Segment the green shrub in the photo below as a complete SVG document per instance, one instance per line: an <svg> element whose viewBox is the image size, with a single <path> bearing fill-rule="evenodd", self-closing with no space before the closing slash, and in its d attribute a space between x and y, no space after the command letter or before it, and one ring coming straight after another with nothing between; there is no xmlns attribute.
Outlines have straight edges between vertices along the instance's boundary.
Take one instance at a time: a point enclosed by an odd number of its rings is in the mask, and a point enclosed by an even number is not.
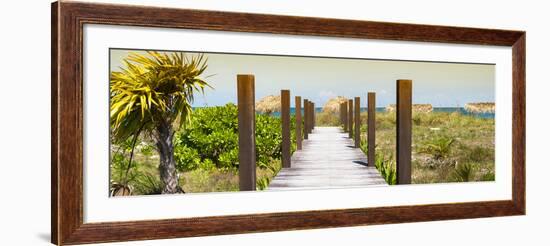
<svg viewBox="0 0 550 246"><path fill-rule="evenodd" d="M133 186L134 188L134 192L137 194L148 195L157 194L161 194L163 188L162 183L159 178L158 175L153 175L146 173L142 174L139 174L136 178Z"/></svg>
<svg viewBox="0 0 550 246"><path fill-rule="evenodd" d="M175 148L174 153L175 151L174 156L176 164L176 168L180 171L184 171L193 170L199 167L200 162L201 164L201 159L196 149L188 147L184 145L179 146L179 145Z"/></svg>
<svg viewBox="0 0 550 246"><path fill-rule="evenodd" d="M376 115L376 129L379 130L392 130L396 128L396 116L395 112L377 112Z"/></svg>
<svg viewBox="0 0 550 246"><path fill-rule="evenodd" d="M258 179L257 178L256 185L257 189L260 190L264 190L269 186L270 180L268 177L263 177Z"/></svg>
<svg viewBox="0 0 550 246"><path fill-rule="evenodd" d="M236 166L237 160L234 150L238 147L238 134L237 107L233 104L228 104L224 106L194 109L194 111L190 122L186 128L181 130L176 134L175 141L175 157L178 169L181 171L193 170L199 167L202 162L210 162L214 165L221 168L227 167Z"/></svg>
<svg viewBox="0 0 550 246"><path fill-rule="evenodd" d="M130 168L128 170L128 158L122 153L115 153L112 155L110 170L110 196L121 195L137 195L160 194L162 190L162 186L158 177L158 175L153 175L147 171L144 164L135 160L132 163Z"/></svg>
<svg viewBox="0 0 550 246"><path fill-rule="evenodd" d="M384 158L386 157L378 154L377 154L375 160L375 167L377 168L381 175L389 185L393 185L397 184L397 175L396 170L395 161L391 155L389 158Z"/></svg>
<svg viewBox="0 0 550 246"><path fill-rule="evenodd" d="M271 181L279 171L282 168L281 161L277 159L271 159L269 162L265 163L260 163L258 164L257 175L257 180L256 184L257 190L262 190L266 189Z"/></svg>
<svg viewBox="0 0 550 246"><path fill-rule="evenodd" d="M339 114L334 112L317 112L315 116L315 122L317 126L341 126L340 121Z"/></svg>
<svg viewBox="0 0 550 246"><path fill-rule="evenodd" d="M281 119L279 118L268 116L269 115L258 114L256 117L256 129L255 133L256 137L256 156L257 162L262 163L268 163L271 158L277 159L281 159L282 146Z"/></svg>
<svg viewBox="0 0 550 246"><path fill-rule="evenodd" d="M197 169L180 174L180 183L182 187L185 191L192 192L222 192L239 191L239 184L238 171L233 169L229 170L223 170L214 168L212 169L207 169L197 168Z"/></svg>
<svg viewBox="0 0 550 246"><path fill-rule="evenodd" d="M144 142L143 142L141 146L140 147L140 151L142 155L148 157L152 156L155 152L155 149L153 145L148 144Z"/></svg>
<svg viewBox="0 0 550 246"><path fill-rule="evenodd" d="M412 117L414 125L421 126L431 126L440 125L448 119L449 113L435 112L413 112L413 116Z"/></svg>
<svg viewBox="0 0 550 246"><path fill-rule="evenodd" d="M456 139L445 136L440 136L442 137L438 137L431 139L427 142L421 147L419 152L422 153L426 153L432 155L433 158L437 160L443 159L449 156L451 149L452 144L456 141L454 140Z"/></svg>
<svg viewBox="0 0 550 246"><path fill-rule="evenodd" d="M237 107L233 104L228 104L224 106L195 108L190 122L187 127L176 133L175 142L175 160L179 171L188 172L184 175L188 180L182 179L185 184L192 192L203 191L214 191L223 187L238 187L238 183L234 184L239 179L234 180L232 175L238 168L238 114ZM265 177L258 177L258 189L265 189L274 175L279 171L282 145L281 118L257 113L255 130L256 144L256 159L258 169L266 169ZM292 151L296 150L295 143L295 118L291 117L291 125ZM226 181L230 183L224 184L217 183ZM213 187L199 187L204 185ZM205 172L195 171L199 169ZM228 180L220 180L224 177Z"/></svg>
<svg viewBox="0 0 550 246"><path fill-rule="evenodd" d="M126 152L114 152L111 157L110 168L110 196L121 195L130 195L134 192L134 188L133 183L136 177L140 174L135 170L139 162L133 161L129 167L129 160L125 153Z"/></svg>
<svg viewBox="0 0 550 246"><path fill-rule="evenodd" d="M111 157L110 168L110 174L111 182L115 182L124 183L124 182L126 171L128 167L128 161L124 155L125 154L118 152L114 152Z"/></svg>
<svg viewBox="0 0 550 246"><path fill-rule="evenodd" d="M462 150L463 159L468 161L471 162L475 162L477 163L490 160L494 160L494 149L481 146L467 147L469 146L463 146L463 152Z"/></svg>
<svg viewBox="0 0 550 246"><path fill-rule="evenodd" d="M414 125L421 125L422 123L422 116L425 114L421 113L423 114L416 113L413 113L412 117L412 121Z"/></svg>
<svg viewBox="0 0 550 246"><path fill-rule="evenodd" d="M189 126L177 133L175 143L176 161L180 170L192 170L198 167L197 164L208 159L212 161L217 168L238 168L238 114L237 107L233 104L228 104L224 106L201 108L195 109ZM280 159L281 155L281 144L282 140L281 127L281 119L267 115L261 114L256 114L256 153L257 162L262 163L268 163L272 158L276 159ZM291 120L292 124L291 129L293 139L294 137L294 120Z"/></svg>
<svg viewBox="0 0 550 246"><path fill-rule="evenodd" d="M494 171L488 171L488 172L482 175L480 179L482 181L495 181L495 175Z"/></svg>
<svg viewBox="0 0 550 246"><path fill-rule="evenodd" d="M453 174L454 178L455 181L462 182L466 182L471 181L474 177L475 169L473 164L469 163L463 163L465 164L461 164L457 165L455 169Z"/></svg>
<svg viewBox="0 0 550 246"><path fill-rule="evenodd" d="M237 161L238 159L238 148L234 148L226 152L221 153L219 156L219 167L221 168L228 169L233 167Z"/></svg>
<svg viewBox="0 0 550 246"><path fill-rule="evenodd" d="M360 149L361 149L363 153L368 154L368 142L366 137L362 137L361 140L360 145Z"/></svg>
<svg viewBox="0 0 550 246"><path fill-rule="evenodd" d="M205 170L207 171L216 169L216 165L213 163L215 162L210 159L206 158L202 160L203 161L199 163L199 168L197 169Z"/></svg>

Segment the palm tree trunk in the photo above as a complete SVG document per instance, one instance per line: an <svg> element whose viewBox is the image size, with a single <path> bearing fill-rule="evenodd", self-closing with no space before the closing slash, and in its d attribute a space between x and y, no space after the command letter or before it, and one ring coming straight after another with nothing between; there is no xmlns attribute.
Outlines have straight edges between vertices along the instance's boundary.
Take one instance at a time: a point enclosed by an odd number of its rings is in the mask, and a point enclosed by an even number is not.
<svg viewBox="0 0 550 246"><path fill-rule="evenodd" d="M157 137L157 147L159 154L160 160L159 169L161 180L163 184L162 194L166 194L183 193L183 190L179 187L178 182L178 177L175 164L174 157L174 152L173 137L174 131L172 125L168 122L163 122L158 124L156 129Z"/></svg>

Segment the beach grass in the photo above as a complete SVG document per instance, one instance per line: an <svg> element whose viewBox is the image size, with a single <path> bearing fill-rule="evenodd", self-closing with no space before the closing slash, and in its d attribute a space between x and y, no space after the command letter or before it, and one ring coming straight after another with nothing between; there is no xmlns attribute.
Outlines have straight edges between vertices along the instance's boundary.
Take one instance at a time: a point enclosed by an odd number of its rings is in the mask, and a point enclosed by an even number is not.
<svg viewBox="0 0 550 246"><path fill-rule="evenodd" d="M477 181L494 181L494 169L494 119L484 118L461 114L457 112L433 112L429 113L413 113L412 157L412 183L417 184ZM376 117L376 143L377 159L381 158L387 162L395 162L396 126L395 113L377 112ZM362 125L361 129L362 139L366 139L367 121L367 115L362 113L361 118ZM366 154L366 146L362 147ZM366 145L366 141L362 142Z"/></svg>

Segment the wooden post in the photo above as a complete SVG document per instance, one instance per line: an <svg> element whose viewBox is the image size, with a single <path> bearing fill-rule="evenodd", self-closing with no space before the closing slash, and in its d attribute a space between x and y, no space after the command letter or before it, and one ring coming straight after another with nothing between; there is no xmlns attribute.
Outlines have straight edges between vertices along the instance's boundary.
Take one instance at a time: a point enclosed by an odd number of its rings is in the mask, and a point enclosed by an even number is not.
<svg viewBox="0 0 550 246"><path fill-rule="evenodd" d="M291 151L291 144L290 121L290 90L281 90L281 105L282 139L282 156L281 160L283 168L289 168L291 165L290 159Z"/></svg>
<svg viewBox="0 0 550 246"><path fill-rule="evenodd" d="M353 132L353 101L354 100L350 99L348 101L348 132L349 138L352 138Z"/></svg>
<svg viewBox="0 0 550 246"><path fill-rule="evenodd" d="M308 99L304 99L304 131L303 129L304 135L304 139L308 140L308 123L309 119L308 108Z"/></svg>
<svg viewBox="0 0 550 246"><path fill-rule="evenodd" d="M360 97L356 97L354 98L355 104L355 128L355 132L354 136L355 148L359 148L360 146L361 139L360 132L361 125L360 110Z"/></svg>
<svg viewBox="0 0 550 246"><path fill-rule="evenodd" d="M308 101L308 133L311 134L312 132L313 127L312 118L313 118L312 105L311 101Z"/></svg>
<svg viewBox="0 0 550 246"><path fill-rule="evenodd" d="M375 128L376 110L375 93L373 92L369 92L368 95L368 129L367 131L368 143L367 160L368 158L367 165L370 166L375 166L375 145Z"/></svg>
<svg viewBox="0 0 550 246"><path fill-rule="evenodd" d="M296 140L297 150L301 150L302 148L302 131L301 102L301 98L300 96L296 96L295 99L295 115L296 123L295 130Z"/></svg>
<svg viewBox="0 0 550 246"><path fill-rule="evenodd" d="M344 132L347 132L348 130L348 103L346 100L343 104L343 120Z"/></svg>
<svg viewBox="0 0 550 246"><path fill-rule="evenodd" d="M311 109L312 116L311 121L312 119L312 125L311 123L312 129L310 130L313 130L314 129L316 124L315 117L316 114L315 109L315 103L312 102L311 104L312 110Z"/></svg>
<svg viewBox="0 0 550 246"><path fill-rule="evenodd" d="M343 106L343 103L340 103L339 106L339 120L340 124L344 124L343 108L344 104Z"/></svg>
<svg viewBox="0 0 550 246"><path fill-rule="evenodd" d="M256 163L255 140L255 86L254 75L237 75L238 117L239 147L239 187L241 191L252 191L256 190Z"/></svg>
<svg viewBox="0 0 550 246"><path fill-rule="evenodd" d="M397 104L396 108L397 122L397 176L397 184L411 184L411 155L412 133L412 80L397 80Z"/></svg>
<svg viewBox="0 0 550 246"><path fill-rule="evenodd" d="M339 108L338 112L339 114L339 123L343 122L342 121L342 113L341 108L342 110L342 105L340 102L338 106Z"/></svg>

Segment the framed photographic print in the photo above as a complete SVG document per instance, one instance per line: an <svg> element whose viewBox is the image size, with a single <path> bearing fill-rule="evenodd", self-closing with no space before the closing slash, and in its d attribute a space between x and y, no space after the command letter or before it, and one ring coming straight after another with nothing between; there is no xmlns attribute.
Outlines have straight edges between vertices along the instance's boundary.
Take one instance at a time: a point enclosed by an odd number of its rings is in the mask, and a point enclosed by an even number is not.
<svg viewBox="0 0 550 246"><path fill-rule="evenodd" d="M52 4L52 242L59 245L271 231L517 215L525 215L525 32L518 31L269 15L61 1Z"/></svg>

